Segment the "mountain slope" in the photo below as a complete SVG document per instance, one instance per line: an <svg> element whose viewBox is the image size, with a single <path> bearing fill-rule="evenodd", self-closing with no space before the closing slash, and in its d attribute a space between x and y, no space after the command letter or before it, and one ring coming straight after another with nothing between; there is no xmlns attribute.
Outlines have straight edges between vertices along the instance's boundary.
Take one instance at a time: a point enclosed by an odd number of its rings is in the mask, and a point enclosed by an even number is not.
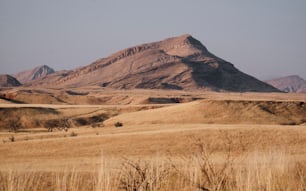
<svg viewBox="0 0 306 191"><path fill-rule="evenodd" d="M41 79L48 75L53 73L55 72L54 69L53 69L46 65L42 65L42 66L35 67L34 69L20 72L14 75L14 77L20 81L22 83L28 83L34 80Z"/></svg>
<svg viewBox="0 0 306 191"><path fill-rule="evenodd" d="M16 87L21 85L21 83L15 78L9 75L0 75L0 87Z"/></svg>
<svg viewBox="0 0 306 191"><path fill-rule="evenodd" d="M94 85L119 89L131 89L135 88L154 89L203 89L219 91L252 91L267 92L278 91L277 89L248 75L241 72L230 63L223 60L210 53L205 46L191 36L187 34L177 37L169 38L162 41L145 44L125 49L113 54L108 57L100 59L87 66L76 69L65 76L56 81L56 86L75 87Z"/></svg>
<svg viewBox="0 0 306 191"><path fill-rule="evenodd" d="M292 76L288 76L279 78L266 81L266 82L275 87L285 92L291 92L302 93L306 93L306 81L300 77L296 75L290 75Z"/></svg>

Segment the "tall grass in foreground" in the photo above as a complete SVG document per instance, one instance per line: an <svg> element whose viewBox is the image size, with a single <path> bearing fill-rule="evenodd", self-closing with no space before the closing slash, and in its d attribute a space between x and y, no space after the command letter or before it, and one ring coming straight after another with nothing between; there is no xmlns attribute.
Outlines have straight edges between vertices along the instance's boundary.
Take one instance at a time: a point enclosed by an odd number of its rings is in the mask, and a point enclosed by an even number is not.
<svg viewBox="0 0 306 191"><path fill-rule="evenodd" d="M306 165L296 161L290 160L288 156L285 152L267 152L269 153L253 152L255 153L250 153L246 156L232 159L227 156L219 157L221 156L207 157L207 155L201 156L195 156L185 161L185 166L178 167L178 171L180 172L180 176L185 177L186 182L190 182L190 186L185 187L187 191L193 187L205 191L228 191L226 190L242 191L306 191Z"/></svg>
<svg viewBox="0 0 306 191"><path fill-rule="evenodd" d="M102 157L98 168L93 172L84 172L80 171L76 168L67 168L60 172L39 172L19 171L15 169L0 172L0 191L74 191L78 190L109 191L121 190L124 191L156 191L177 190L188 191L192 190L213 191L289 191L305 191L306 187L306 165L298 162L291 159L287 153L283 151L257 152L250 152L242 156L234 156L229 152L225 154L221 153L208 152L206 148L202 145L197 153L191 156L187 156L182 158L172 158L166 159L157 157L147 160L140 160L123 159L118 165L118 169L112 169L108 168L111 161L107 161Z"/></svg>

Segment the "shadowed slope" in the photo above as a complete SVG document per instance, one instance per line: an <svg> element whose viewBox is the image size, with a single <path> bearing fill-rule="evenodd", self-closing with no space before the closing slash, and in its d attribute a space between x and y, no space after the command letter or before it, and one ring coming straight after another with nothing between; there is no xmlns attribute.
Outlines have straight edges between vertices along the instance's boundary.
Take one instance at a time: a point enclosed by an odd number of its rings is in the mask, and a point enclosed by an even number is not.
<svg viewBox="0 0 306 191"><path fill-rule="evenodd" d="M20 72L14 75L20 82L24 83L28 83L34 80L41 79L48 75L53 73L55 72L54 69L50 68L49 66L43 65L44 66L40 66L33 68L35 69Z"/></svg>
<svg viewBox="0 0 306 191"><path fill-rule="evenodd" d="M16 87L21 85L21 83L15 78L9 75L0 75L0 87Z"/></svg>

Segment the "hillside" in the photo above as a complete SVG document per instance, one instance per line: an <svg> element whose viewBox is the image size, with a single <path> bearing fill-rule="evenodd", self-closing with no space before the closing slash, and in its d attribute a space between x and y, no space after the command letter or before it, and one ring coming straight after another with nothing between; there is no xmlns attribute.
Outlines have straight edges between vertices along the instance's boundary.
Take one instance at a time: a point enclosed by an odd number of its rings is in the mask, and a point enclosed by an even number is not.
<svg viewBox="0 0 306 191"><path fill-rule="evenodd" d="M210 53L202 43L191 36L187 34L180 36L166 39L162 41L144 44L126 49L113 54L108 57L99 59L88 66L82 67L69 72L54 81L54 76L49 83L49 77L39 83L65 87L99 86L120 89L133 89L137 88L146 89L171 89L180 90L201 89L219 91L228 91L243 92L247 91L268 92L277 92L278 90L273 87L250 76L240 71L232 64Z"/></svg>
<svg viewBox="0 0 306 191"><path fill-rule="evenodd" d="M302 78L300 76L294 75L290 75L292 76L288 76L274 79L266 81L266 82L275 87L285 92L305 93L306 93L306 81Z"/></svg>
<svg viewBox="0 0 306 191"><path fill-rule="evenodd" d="M120 115L105 121L105 125L112 125L117 122L121 122L125 125L171 124L203 124L201 123L210 124L267 124L290 125L296 125L306 123L306 106L305 102L299 101L292 101L288 102L284 101L278 101L252 100L254 101L246 100L201 100L193 102L181 104L174 106L130 113Z"/></svg>
<svg viewBox="0 0 306 191"><path fill-rule="evenodd" d="M21 83L15 78L9 75L0 75L0 87L16 87L21 85Z"/></svg>
<svg viewBox="0 0 306 191"><path fill-rule="evenodd" d="M53 69L46 65L42 65L44 66L40 66L36 67L33 69L25 71L23 71L13 75L15 78L19 80L23 84L31 82L31 81L41 79L45 77L50 74L51 74L55 72L54 69Z"/></svg>

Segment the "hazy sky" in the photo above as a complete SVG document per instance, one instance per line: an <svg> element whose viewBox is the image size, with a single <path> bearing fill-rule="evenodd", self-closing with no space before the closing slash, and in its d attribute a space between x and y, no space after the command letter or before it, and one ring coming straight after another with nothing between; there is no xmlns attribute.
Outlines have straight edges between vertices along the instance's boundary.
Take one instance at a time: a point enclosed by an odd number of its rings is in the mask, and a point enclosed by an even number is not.
<svg viewBox="0 0 306 191"><path fill-rule="evenodd" d="M48 65L57 70L74 68L87 65L99 58L105 57L114 52L132 46L143 43L161 40L170 37L188 33L200 41L214 54L232 63L239 69L260 79L267 79L286 75L297 74L306 79L306 0L300 0L188 0L120 0L0 0L0 73L14 73L40 65Z"/></svg>

